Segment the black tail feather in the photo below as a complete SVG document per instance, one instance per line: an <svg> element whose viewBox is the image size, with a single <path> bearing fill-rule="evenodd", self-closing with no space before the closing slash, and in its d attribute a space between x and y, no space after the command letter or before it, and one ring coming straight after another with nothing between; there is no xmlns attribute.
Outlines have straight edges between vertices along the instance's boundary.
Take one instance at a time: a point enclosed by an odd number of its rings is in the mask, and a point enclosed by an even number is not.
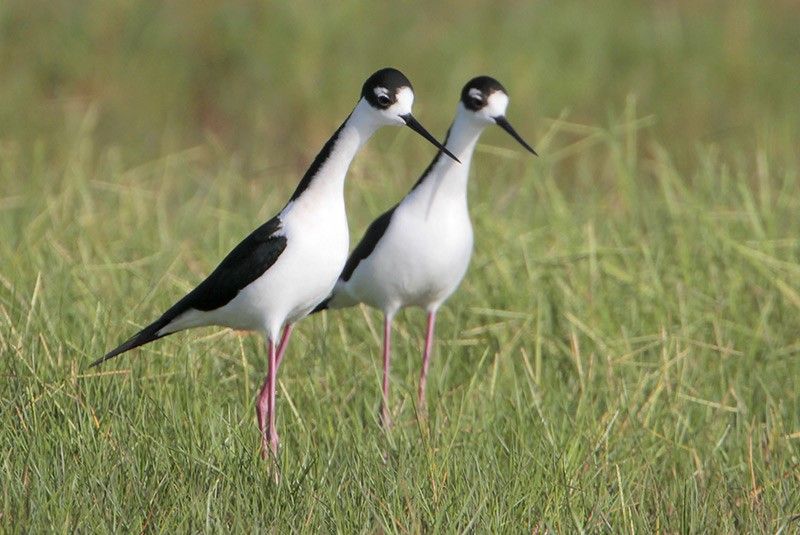
<svg viewBox="0 0 800 535"><path fill-rule="evenodd" d="M161 338L172 333L157 334L159 330L166 326L173 318L166 319L166 314L158 320L147 326L125 342L88 366L90 368L94 367L123 353Z"/></svg>

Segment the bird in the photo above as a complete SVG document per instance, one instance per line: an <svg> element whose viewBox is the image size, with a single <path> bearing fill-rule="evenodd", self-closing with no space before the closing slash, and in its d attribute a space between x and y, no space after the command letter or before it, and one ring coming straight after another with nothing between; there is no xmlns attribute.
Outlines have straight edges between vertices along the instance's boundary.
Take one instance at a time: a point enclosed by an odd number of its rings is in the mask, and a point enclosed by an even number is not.
<svg viewBox="0 0 800 535"><path fill-rule="evenodd" d="M402 200L372 222L350 255L330 297L321 303L314 311L345 308L362 303L382 311L384 317L383 332L383 365L381 423L388 428L391 424L389 405L389 383L392 321L398 311L406 307L419 307L427 311L427 323L417 395L418 407L424 408L426 385L433 343L436 314L442 304L458 287L467 270L473 247L473 231L468 208L467 187L471 160L477 141L486 127L497 124L533 155L537 153L512 127L505 115L509 99L508 92L495 78L480 75L467 82L461 92L455 117L445 138L445 147L457 157L461 164L455 164L440 150L412 188Z"/></svg>
<svg viewBox="0 0 800 535"><path fill-rule="evenodd" d="M414 94L411 82L396 68L384 68L369 76L364 83L356 106L318 153L286 204L279 213L257 228L230 251L208 277L154 321L89 366L96 366L123 353L176 332L195 327L220 326L242 331L255 331L265 336L268 356L267 373L256 401L256 415L260 433L262 458L277 457L279 439L275 425L276 379L279 363L283 358L294 323L303 318L330 294L346 262L349 246L349 233L343 193L345 179L350 163L363 145L381 126L408 126L452 158L456 157L431 135L411 114Z"/></svg>

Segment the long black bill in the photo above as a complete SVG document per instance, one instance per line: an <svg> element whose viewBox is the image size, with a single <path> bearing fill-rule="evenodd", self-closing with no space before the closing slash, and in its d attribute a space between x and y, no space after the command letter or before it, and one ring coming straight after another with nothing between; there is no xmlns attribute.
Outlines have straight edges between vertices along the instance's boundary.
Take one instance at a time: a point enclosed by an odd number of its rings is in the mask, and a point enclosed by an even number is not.
<svg viewBox="0 0 800 535"><path fill-rule="evenodd" d="M407 114L400 117L405 121L407 126L429 141L455 161L461 163L455 156L431 135L411 114Z"/></svg>
<svg viewBox="0 0 800 535"><path fill-rule="evenodd" d="M535 155L538 156L535 150L517 133L504 116L500 116L494 118L497 125L504 129L508 133L524 147L530 152Z"/></svg>

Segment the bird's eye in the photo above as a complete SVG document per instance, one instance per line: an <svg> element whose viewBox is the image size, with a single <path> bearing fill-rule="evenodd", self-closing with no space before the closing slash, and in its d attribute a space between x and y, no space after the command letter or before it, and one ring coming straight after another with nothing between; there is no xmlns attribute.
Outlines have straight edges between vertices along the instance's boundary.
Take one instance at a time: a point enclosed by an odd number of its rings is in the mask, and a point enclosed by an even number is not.
<svg viewBox="0 0 800 535"><path fill-rule="evenodd" d="M477 97L473 97L471 98L473 105L477 108L478 108L482 107L483 103L483 102L482 98Z"/></svg>
<svg viewBox="0 0 800 535"><path fill-rule="evenodd" d="M386 107L391 103L391 99L386 95L381 95L377 96L377 100L380 105L384 107Z"/></svg>

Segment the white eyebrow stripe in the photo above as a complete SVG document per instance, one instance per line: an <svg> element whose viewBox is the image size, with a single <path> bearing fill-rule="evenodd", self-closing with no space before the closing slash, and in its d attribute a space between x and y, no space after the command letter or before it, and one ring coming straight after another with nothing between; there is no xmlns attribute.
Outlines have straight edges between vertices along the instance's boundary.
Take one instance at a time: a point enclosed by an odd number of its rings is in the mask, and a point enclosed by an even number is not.
<svg viewBox="0 0 800 535"><path fill-rule="evenodd" d="M387 89L383 87L375 87L373 91L375 95L379 97L382 96L389 96L389 93Z"/></svg>
<svg viewBox="0 0 800 535"><path fill-rule="evenodd" d="M483 96L481 91L479 89L473 88L471 89L470 89L468 93L470 97L482 100Z"/></svg>

